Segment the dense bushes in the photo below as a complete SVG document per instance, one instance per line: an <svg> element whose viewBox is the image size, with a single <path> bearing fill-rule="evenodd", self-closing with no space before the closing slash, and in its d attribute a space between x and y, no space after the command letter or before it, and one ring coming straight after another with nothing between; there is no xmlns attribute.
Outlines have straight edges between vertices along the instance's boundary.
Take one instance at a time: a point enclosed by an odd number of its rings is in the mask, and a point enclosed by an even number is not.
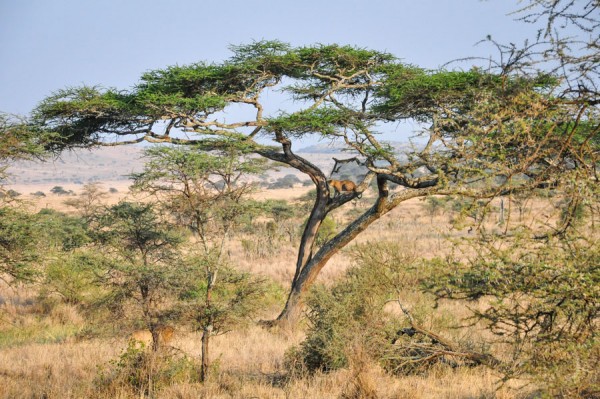
<svg viewBox="0 0 600 399"><path fill-rule="evenodd" d="M348 270L346 275L330 289L323 287L316 287L307 301L309 326L307 336L300 346L289 353L289 361L310 371L329 371L348 366L349 360L357 353L365 354L390 372L401 373L416 371L419 367L406 367L409 363L422 367L428 354L427 349L434 345L429 337L409 332L413 324L426 317L427 299L417 292L419 281L425 277L419 264L409 250L390 243L358 245L352 252L358 263ZM418 353L411 353L408 349L417 342L425 349ZM444 360L439 356L428 362L425 368ZM402 313L398 306L403 306L407 313ZM412 298L405 304L404 298ZM412 310L406 310L407 303ZM416 297L419 302L412 302Z"/></svg>
<svg viewBox="0 0 600 399"><path fill-rule="evenodd" d="M486 299L487 306L481 309L473 308L471 323L477 322L494 336L490 342L501 341L510 346L510 356L504 358L505 364L498 368L508 377L531 378L542 383L552 394L567 397L583 396L590 397L600 393L600 343L598 339L600 316L600 247L595 239L568 236L543 242L526 240L523 236L509 241L472 241L471 253L476 254L466 259L450 258L432 262L436 278L429 281L428 287L440 297L462 300Z"/></svg>
<svg viewBox="0 0 600 399"><path fill-rule="evenodd" d="M307 303L309 326L306 340L287 354L290 365L310 371L329 371L350 366L351 360L359 353L394 374L419 373L434 367L459 367L485 365L498 371L508 379L517 378L534 381L547 394L560 397L595 397L600 391L600 345L598 340L600 269L599 247L593 239L570 239L565 237L542 243L515 239L512 243L472 240L471 257L460 256L416 262L406 249L390 244L362 245L355 248L356 265L330 289L321 286L313 290ZM485 328L492 334L481 334Z"/></svg>

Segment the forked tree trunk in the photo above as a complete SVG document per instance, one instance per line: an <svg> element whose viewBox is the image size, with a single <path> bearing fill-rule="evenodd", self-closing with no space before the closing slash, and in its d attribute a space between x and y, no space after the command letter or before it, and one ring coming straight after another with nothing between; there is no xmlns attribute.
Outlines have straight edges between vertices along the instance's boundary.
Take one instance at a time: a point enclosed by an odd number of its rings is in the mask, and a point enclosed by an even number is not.
<svg viewBox="0 0 600 399"><path fill-rule="evenodd" d="M160 335L157 327L155 326L154 325L151 332L152 336L152 349L155 353L156 352L159 350L160 342Z"/></svg>
<svg viewBox="0 0 600 399"><path fill-rule="evenodd" d="M301 315L305 294L329 259L350 242L370 225L401 202L411 198L430 194L433 188L407 190L398 194L390 201L387 180L384 176L378 176L377 180L378 188L378 198L373 206L362 215L351 223L341 232L319 249L317 253L313 254L314 245L321 224L330 211L346 203L354 197L352 195L331 199L325 175L319 168L307 160L294 154L291 149L291 142L279 132L276 132L276 139L282 146L283 154L266 150L259 151L260 155L275 161L282 162L308 175L316 185L317 193L314 206L308 219L301 241L298 254L295 273L288 298L285 307L276 320L264 322L266 326L294 327ZM363 190L369 182L364 182Z"/></svg>
<svg viewBox="0 0 600 399"><path fill-rule="evenodd" d="M286 328L293 328L301 316L305 294L312 285L320 272L327 263L329 259L350 242L360 233L366 229L369 225L383 215L376 204L367 212L348 226L331 240L319 249L319 250L297 273L292 283L291 289L285 307L274 323L279 326Z"/></svg>
<svg viewBox="0 0 600 399"><path fill-rule="evenodd" d="M406 190L397 194L390 200L386 181L378 178L379 196L375 204L362 215L349 224L346 228L325 244L310 259L296 274L285 306L278 318L271 323L284 328L293 328L297 323L302 313L305 294L312 285L320 272L330 259L334 255L348 244L371 224L403 202L409 199L430 194L433 188Z"/></svg>
<svg viewBox="0 0 600 399"><path fill-rule="evenodd" d="M317 253L309 258L307 262L301 262L302 251L299 252L298 261L296 272L285 307L274 323L282 327L293 328L299 319L303 308L303 301L306 293L330 258L355 238L358 234L366 229L372 222L376 220L385 212L385 205L388 193L386 183L381 181L382 185L377 202L366 212L328 242L321 247ZM318 207L322 205L321 222L327 214L326 209L326 201L324 205L317 197L312 217ZM308 231L308 228L304 233L303 238L314 242L318 231Z"/></svg>

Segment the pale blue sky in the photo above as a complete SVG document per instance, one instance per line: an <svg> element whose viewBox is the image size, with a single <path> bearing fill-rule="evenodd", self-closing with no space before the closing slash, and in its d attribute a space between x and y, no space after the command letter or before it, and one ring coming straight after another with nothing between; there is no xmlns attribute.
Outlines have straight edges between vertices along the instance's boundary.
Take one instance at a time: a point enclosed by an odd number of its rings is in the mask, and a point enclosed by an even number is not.
<svg viewBox="0 0 600 399"><path fill-rule="evenodd" d="M489 46L474 46L488 34L499 40L520 42L533 31L531 27L515 21L507 14L518 6L516 0L320 0L289 1L283 0L224 0L218 1L186 0L0 0L0 111L26 115L41 99L60 88L83 84L122 88L133 86L142 72L151 69L203 60L218 61L228 57L228 44L240 44L263 39L278 39L296 45L323 43L349 44L390 52L407 62L429 68L435 68L453 59L473 55L487 56L493 52Z"/></svg>

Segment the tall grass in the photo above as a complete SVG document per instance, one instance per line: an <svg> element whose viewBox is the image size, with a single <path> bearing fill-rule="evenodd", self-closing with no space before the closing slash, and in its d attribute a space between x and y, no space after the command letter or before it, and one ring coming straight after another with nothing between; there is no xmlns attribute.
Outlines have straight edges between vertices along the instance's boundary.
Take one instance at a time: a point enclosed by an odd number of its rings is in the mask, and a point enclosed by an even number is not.
<svg viewBox="0 0 600 399"><path fill-rule="evenodd" d="M304 328L295 332L266 330L253 325L214 338L212 342L213 363L210 382L201 385L192 373L162 387L155 397L168 398L402 398L410 399L447 398L481 398L514 399L530 396L533 389L513 390L518 384L497 385L498 375L483 367L466 369L434 368L424 374L398 377L386 373L363 354L357 353L350 357L348 367L328 373L291 373L286 362L286 352L304 339ZM22 287L10 289L0 285L0 398L108 398L113 399L146 397L146 392L135 389L125 380L107 389L99 386L99 376L122 358L127 348L128 330L120 327L115 319L117 333L101 338L86 338L91 327L77 308L65 305L46 305L38 300L36 287ZM467 230L454 228L449 212L428 213L419 199L407 202L376 222L347 248L334 256L318 278L319 282L331 287L354 262L351 249L354 245L372 242L391 241L425 257L444 256L451 250L444 237L468 235ZM287 289L294 272L296 249L292 244L283 242L272 255L261 258L250 258L245 254L240 235L227 248L232 264L246 271L271 278L278 287L274 290ZM195 368L199 362L201 335L186 326L177 326L172 351L177 354L187 354ZM458 317L466 314L464 304L440 303L442 313L450 313ZM333 215L340 229L348 220L347 211L358 212L365 206L358 204ZM273 318L282 305L279 301L262 313L261 318ZM543 214L543 205L533 204L524 214L533 216ZM420 300L416 293L408 293L407 301L418 305ZM454 331L452 335L460 339L476 341L479 337L465 337ZM435 323L424 312L423 323ZM497 222L491 219L487 222L492 228ZM469 306L486 306L482 303L469 303ZM390 312L400 312L391 305Z"/></svg>

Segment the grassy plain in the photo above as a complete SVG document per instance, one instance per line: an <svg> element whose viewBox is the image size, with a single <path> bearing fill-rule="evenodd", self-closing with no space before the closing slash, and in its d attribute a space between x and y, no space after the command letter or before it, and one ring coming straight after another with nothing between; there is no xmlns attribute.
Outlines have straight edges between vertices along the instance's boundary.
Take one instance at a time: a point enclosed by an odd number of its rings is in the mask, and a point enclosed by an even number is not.
<svg viewBox="0 0 600 399"><path fill-rule="evenodd" d="M326 373L291 375L285 363L287 350L303 341L304 327L294 332L266 330L252 323L249 327L213 338L212 354L214 362L211 380L203 385L191 378L163 387L156 396L162 398L413 398L493 398L502 399L528 397L532 389L515 390L515 385L498 385L498 376L484 367L465 369L436 368L423 375L396 377L388 375L378 366L359 355L348 369ZM0 398L127 398L140 397L140 393L125 386L118 390L100 391L99 376L109 363L117 361L127 346L128 331L109 324L102 332L92 331L76 307L68 304L51 304L41 301L38 296L39 285L13 288L1 285L0 293ZM453 229L449 211L428 211L424 201L416 199L406 202L374 224L356 239L356 243L391 241L424 257L441 256L449 252L446 236L468 235L467 229ZM267 256L253 257L244 248L239 238L231 243L228 251L233 264L240 268L269 278L285 290L293 275L296 252L293 244L283 243L276 252ZM54 182L44 185L14 185L32 211L51 208L67 212L75 212L63 204L66 197L48 193ZM200 334L184 326L178 326L172 350L198 360L200 354ZM353 262L347 249L333 257L319 277L319 283L333 284ZM257 199L273 198L295 201L310 189L299 186L293 189L264 190L255 194ZM104 182L105 189L112 187L118 189L106 199L108 204L129 197L126 180ZM367 200L347 205L333 215L339 227L348 219L348 214L366 208ZM464 304L443 304L447 312L466 315ZM538 221L544 210L538 205L529 207L527 217ZM281 307L279 302L263 312L259 318L273 318ZM486 221L490 228L495 228L499 215L496 211ZM78 193L82 186L63 184L64 188ZM46 197L35 197L28 194L40 190L46 192Z"/></svg>

